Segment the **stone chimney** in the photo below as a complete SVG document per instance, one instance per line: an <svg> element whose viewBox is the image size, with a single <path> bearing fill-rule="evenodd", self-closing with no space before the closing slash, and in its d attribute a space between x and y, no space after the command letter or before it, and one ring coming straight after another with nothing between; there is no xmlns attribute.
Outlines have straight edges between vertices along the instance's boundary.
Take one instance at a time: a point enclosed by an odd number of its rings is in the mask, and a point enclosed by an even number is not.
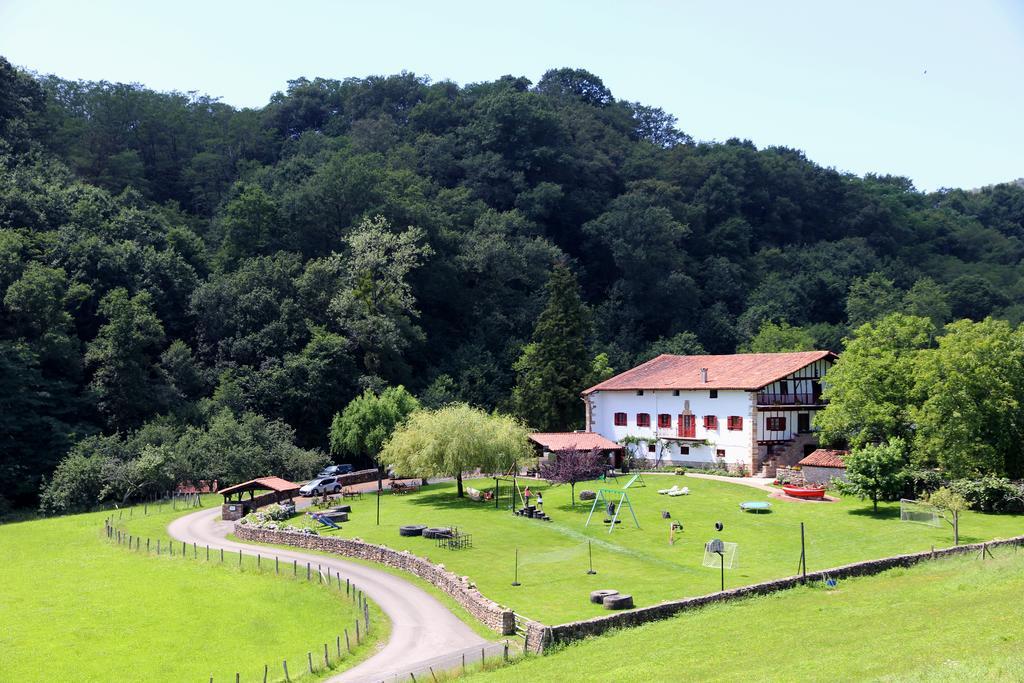
<svg viewBox="0 0 1024 683"><path fill-rule="evenodd" d="M706 368L701 368L700 371L701 379L702 383L708 383L708 369Z"/></svg>

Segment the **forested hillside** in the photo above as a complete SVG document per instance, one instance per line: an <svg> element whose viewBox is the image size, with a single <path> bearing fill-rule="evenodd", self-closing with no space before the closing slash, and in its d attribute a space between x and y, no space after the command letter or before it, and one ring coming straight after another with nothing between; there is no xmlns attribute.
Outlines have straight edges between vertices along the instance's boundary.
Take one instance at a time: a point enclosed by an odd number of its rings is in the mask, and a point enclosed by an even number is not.
<svg viewBox="0 0 1024 683"><path fill-rule="evenodd" d="M259 110L241 110L193 93L157 93L137 85L69 81L23 73L0 58L0 469L9 503L34 504L40 482L73 447L70 463L115 489L103 495L132 496L154 466L167 478L246 475L254 447L278 473L299 472L322 461L332 416L363 390L403 384L428 408L454 400L513 411L516 368L548 298L544 288L556 263L565 263L578 281L587 315L577 318L588 360L619 371L656 353L823 347L839 350L849 328L895 310L926 316L939 324L958 318L1023 318L1024 188L1010 183L974 191L917 192L905 178L876 174L861 179L819 166L794 148L758 149L748 141L696 142L657 106L617 100L596 75L573 69L552 69L537 84L518 76L462 86L404 73L386 77L294 80Z"/></svg>

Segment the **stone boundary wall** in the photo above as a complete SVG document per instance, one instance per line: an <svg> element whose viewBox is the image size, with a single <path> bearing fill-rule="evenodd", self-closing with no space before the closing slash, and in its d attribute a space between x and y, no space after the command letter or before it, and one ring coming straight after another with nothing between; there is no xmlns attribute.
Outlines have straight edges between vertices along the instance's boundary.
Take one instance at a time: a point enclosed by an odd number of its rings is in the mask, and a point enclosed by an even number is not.
<svg viewBox="0 0 1024 683"><path fill-rule="evenodd" d="M613 629L633 627L649 622L669 618L682 612L717 603L758 595L763 595L796 587L802 583L802 576L793 576L681 600L663 602L659 604L549 627L535 622L528 622L525 647L528 652L540 653L553 645L565 643L600 634ZM850 564L807 574L807 581L822 581L826 576L837 579L877 574L896 567L909 567L928 560L981 552L983 548L1011 545L1024 545L1024 535L1013 538L896 556Z"/></svg>
<svg viewBox="0 0 1024 683"><path fill-rule="evenodd" d="M337 475L338 483L344 486L359 484L377 480L378 476L378 470L374 468L352 472L342 475Z"/></svg>
<svg viewBox="0 0 1024 683"><path fill-rule="evenodd" d="M502 635L515 634L515 616L513 611L503 607L482 595L469 580L445 569L444 565L437 564L406 551L399 551L383 546L352 539L329 536L321 536L281 530L259 529L248 525L236 524L234 528L235 535L242 540L283 545L328 552L350 557L376 562L411 573L435 586L450 596L483 624Z"/></svg>

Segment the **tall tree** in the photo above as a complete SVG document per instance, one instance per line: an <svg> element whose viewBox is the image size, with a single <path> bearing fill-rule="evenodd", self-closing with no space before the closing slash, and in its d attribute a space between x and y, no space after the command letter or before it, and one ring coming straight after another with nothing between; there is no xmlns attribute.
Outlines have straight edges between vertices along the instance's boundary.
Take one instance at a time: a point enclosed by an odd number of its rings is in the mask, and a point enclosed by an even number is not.
<svg viewBox="0 0 1024 683"><path fill-rule="evenodd" d="M400 385L396 387L389 387L378 395L368 389L360 396L354 399L339 413L335 415L330 428L330 444L332 453L360 458L369 461L378 461L383 447L394 431L411 413L420 408L418 400Z"/></svg>
<svg viewBox="0 0 1024 683"><path fill-rule="evenodd" d="M777 323L770 321L765 321L757 333L750 341L739 348L739 352L759 353L791 352L813 350L815 346L815 340L809 331L800 327L795 327L786 322Z"/></svg>
<svg viewBox="0 0 1024 683"><path fill-rule="evenodd" d="M142 292L131 297L125 289L118 288L106 295L100 305L100 312L107 320L87 349L85 359L92 372L91 388L96 394L98 408L112 428L121 429L135 427L162 407L166 394L166 382L157 365L164 341L163 325L152 310L152 299L148 293Z"/></svg>
<svg viewBox="0 0 1024 683"><path fill-rule="evenodd" d="M411 414L406 422L399 426L381 452L380 461L404 475L421 477L447 476L456 478L458 496L463 497L463 473L478 468L485 473L504 472L515 463L523 461L533 453L528 441L528 431L520 422L508 416L487 413L464 404L452 404L436 410L420 410Z"/></svg>
<svg viewBox="0 0 1024 683"><path fill-rule="evenodd" d="M409 277L433 251L425 243L425 233L417 228L409 228L399 233L393 232L388 221L379 216L364 220L346 240L349 249L344 264L344 283L330 305L340 327L361 351L364 369L370 377L391 379L405 374L406 365L403 353L414 343L424 340L423 331L417 323L419 312Z"/></svg>
<svg viewBox="0 0 1024 683"><path fill-rule="evenodd" d="M1024 476L1024 459L1019 445L1024 442L1024 330L1012 328L1007 322L989 319L975 323L963 319L947 326L947 333L938 339L938 348L924 352L916 367L915 379L918 393L926 398L915 413L917 432L915 444L921 457L931 463L941 465L950 475L959 477L990 473L1017 478Z"/></svg>
<svg viewBox="0 0 1024 683"><path fill-rule="evenodd" d="M823 379L823 395L829 405L815 417L814 423L821 431L820 436L825 443L848 444L855 448L897 437L913 439L914 407L921 402L915 386L915 365L919 359L921 350L928 348L932 342L934 328L929 320L896 313L858 328L847 342L847 347Z"/></svg>
<svg viewBox="0 0 1024 683"><path fill-rule="evenodd" d="M576 278L565 264L556 264L547 285L548 303L536 322L531 342L527 344L515 365L517 380L512 399L516 413L530 425L543 431L553 431L571 429L579 425L582 410L579 392L586 388L584 384L591 371L591 364L587 349L591 328L588 312L581 299Z"/></svg>

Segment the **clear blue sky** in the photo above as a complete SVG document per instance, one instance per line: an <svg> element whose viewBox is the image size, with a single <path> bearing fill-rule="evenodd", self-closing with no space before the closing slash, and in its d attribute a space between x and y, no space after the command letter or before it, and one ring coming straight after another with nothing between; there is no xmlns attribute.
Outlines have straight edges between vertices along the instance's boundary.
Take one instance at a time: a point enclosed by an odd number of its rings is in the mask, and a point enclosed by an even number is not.
<svg viewBox="0 0 1024 683"><path fill-rule="evenodd" d="M584 67L600 76L616 97L662 107L678 116L681 128L701 140L751 139L759 146L780 144L802 149L815 161L844 171L893 173L910 177L919 188L972 187L1024 177L1024 0L793 2L618 2L466 1L286 2L194 0L116 2L100 0L0 0L0 53L20 66L69 78L139 82L156 89L198 90L238 106L260 106L291 77L340 77L408 71L463 83L494 79L504 74L524 75L535 81L548 67Z"/></svg>

